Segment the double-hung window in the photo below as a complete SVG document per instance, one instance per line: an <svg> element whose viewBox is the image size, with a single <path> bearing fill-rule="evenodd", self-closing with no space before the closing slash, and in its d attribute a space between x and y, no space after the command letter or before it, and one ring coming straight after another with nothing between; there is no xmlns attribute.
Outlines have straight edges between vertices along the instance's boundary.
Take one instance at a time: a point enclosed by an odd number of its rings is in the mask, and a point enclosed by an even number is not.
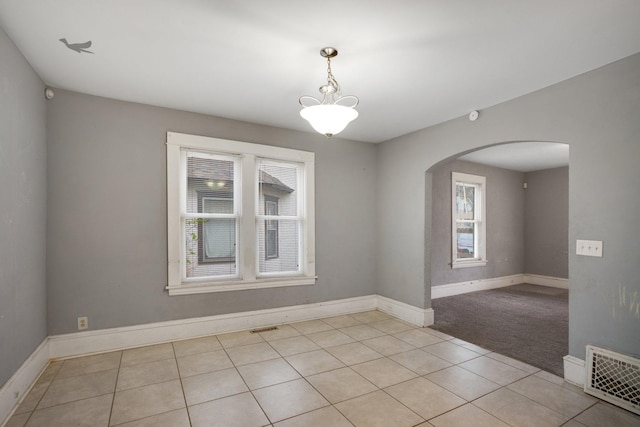
<svg viewBox="0 0 640 427"><path fill-rule="evenodd" d="M452 172L452 268L474 267L486 265L486 181L485 177L481 176Z"/></svg>
<svg viewBox="0 0 640 427"><path fill-rule="evenodd" d="M314 204L313 195L314 154L308 152L269 146L168 132L167 137L168 262L168 291L172 295L283 286L315 284Z"/></svg>

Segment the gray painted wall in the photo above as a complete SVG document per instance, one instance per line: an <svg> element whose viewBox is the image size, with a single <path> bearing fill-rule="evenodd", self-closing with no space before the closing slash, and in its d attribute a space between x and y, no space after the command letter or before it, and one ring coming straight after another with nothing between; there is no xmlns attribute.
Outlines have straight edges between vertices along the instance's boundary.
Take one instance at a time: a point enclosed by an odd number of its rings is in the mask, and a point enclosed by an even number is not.
<svg viewBox="0 0 640 427"><path fill-rule="evenodd" d="M525 195L525 273L562 278L568 278L568 261L569 181L569 167L564 167L526 173L524 179L528 185Z"/></svg>
<svg viewBox="0 0 640 427"><path fill-rule="evenodd" d="M384 143L379 147L377 178L377 229L379 233L377 272L379 294L418 306L430 307L432 226L430 213L432 200L430 177L425 172L435 164L468 151L498 143L535 140L569 143L571 151L569 174L569 274L570 280L569 323L569 350L571 355L584 359L586 343L598 344L626 353L640 355L640 318L636 306L630 307L630 295L640 293L640 240L634 237L638 228L637 213L640 209L640 198L635 197L640 176L638 161L640 157L640 53L609 65L530 94L481 111L480 119L474 122L462 117ZM575 239L604 240L604 258L595 258L575 255Z"/></svg>
<svg viewBox="0 0 640 427"><path fill-rule="evenodd" d="M46 337L45 241L46 213L46 146L44 85L6 34L0 28L0 388Z"/></svg>
<svg viewBox="0 0 640 427"><path fill-rule="evenodd" d="M76 331L77 316L88 316L90 330L309 303L375 294L374 267L374 230L376 145L275 128L191 113L118 101L59 90L56 96L48 105L47 127L49 148L48 167L48 186L49 196L47 238L48 326L50 335ZM316 155L316 272L319 277L316 285L170 297L164 289L167 283L166 206L166 133L173 131L314 151Z"/></svg>
<svg viewBox="0 0 640 427"><path fill-rule="evenodd" d="M431 169L433 203L432 204L432 221L431 282L432 286L519 274L523 273L525 264L524 221L525 193L523 189L524 173L458 160L436 166ZM451 269L451 207L451 172L462 172L486 177L486 198L487 265L483 267L461 268Z"/></svg>

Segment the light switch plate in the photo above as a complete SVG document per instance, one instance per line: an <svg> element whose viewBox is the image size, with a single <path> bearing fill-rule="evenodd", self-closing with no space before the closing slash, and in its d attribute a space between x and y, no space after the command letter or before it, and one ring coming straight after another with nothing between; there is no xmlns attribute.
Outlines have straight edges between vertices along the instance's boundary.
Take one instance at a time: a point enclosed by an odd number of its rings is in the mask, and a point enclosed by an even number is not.
<svg viewBox="0 0 640 427"><path fill-rule="evenodd" d="M576 254L578 255L598 257L602 257L603 243L602 241L584 240L576 240Z"/></svg>

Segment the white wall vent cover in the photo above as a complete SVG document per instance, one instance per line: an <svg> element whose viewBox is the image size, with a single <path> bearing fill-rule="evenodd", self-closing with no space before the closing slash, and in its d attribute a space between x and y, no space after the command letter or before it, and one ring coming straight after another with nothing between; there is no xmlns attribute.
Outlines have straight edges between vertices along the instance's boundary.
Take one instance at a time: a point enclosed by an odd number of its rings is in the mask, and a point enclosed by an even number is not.
<svg viewBox="0 0 640 427"><path fill-rule="evenodd" d="M635 413L640 414L640 360L602 348L587 345L587 378L584 388L585 392Z"/></svg>

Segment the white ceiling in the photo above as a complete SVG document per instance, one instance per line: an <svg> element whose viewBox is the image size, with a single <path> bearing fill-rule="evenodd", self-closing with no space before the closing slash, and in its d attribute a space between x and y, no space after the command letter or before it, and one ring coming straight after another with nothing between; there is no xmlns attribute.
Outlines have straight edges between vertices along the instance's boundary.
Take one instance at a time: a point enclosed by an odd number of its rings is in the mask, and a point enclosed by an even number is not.
<svg viewBox="0 0 640 427"><path fill-rule="evenodd" d="M380 142L523 95L630 55L640 51L640 0L397 0L327 0L320 2L305 0L0 0L0 24L47 85L94 95L209 114L234 119L311 132L310 126L299 116L298 98L302 95L318 95L317 89L326 79L326 62L318 53L323 46L335 46L341 54L331 63L344 94L360 97L359 116L340 136L361 141ZM92 40L91 54L67 50L60 37L74 44Z"/></svg>
<svg viewBox="0 0 640 427"><path fill-rule="evenodd" d="M540 142L519 142L493 146L466 154L457 159L482 164L523 172L529 172L553 168L561 167L569 165L569 145L560 143Z"/></svg>

